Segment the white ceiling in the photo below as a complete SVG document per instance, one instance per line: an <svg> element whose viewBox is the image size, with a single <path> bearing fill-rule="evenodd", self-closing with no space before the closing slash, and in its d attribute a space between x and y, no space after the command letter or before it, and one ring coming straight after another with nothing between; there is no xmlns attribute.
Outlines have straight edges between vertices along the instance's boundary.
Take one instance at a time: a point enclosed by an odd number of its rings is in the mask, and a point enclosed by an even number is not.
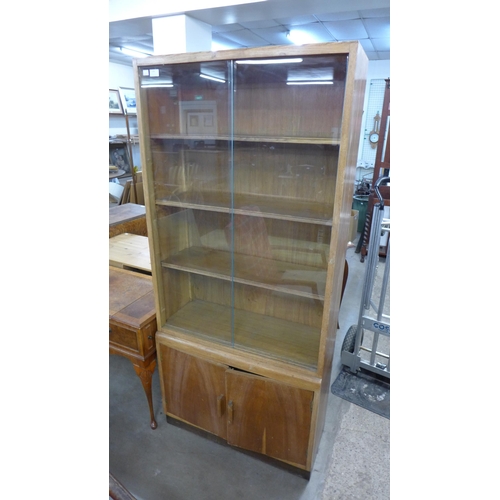
<svg viewBox="0 0 500 500"><path fill-rule="evenodd" d="M256 3L179 12L206 23L212 26L212 50L273 45L282 45L293 44L285 35L292 29L299 29L308 33L317 42L359 40L370 60L390 60L390 0L352 0L348 2L341 0L269 0ZM132 18L124 10L122 17L113 12L113 18L121 18L109 23L109 61L131 64L133 59L120 53L117 47L126 47L153 54L152 18L159 15L145 15L141 12L141 17ZM142 7L148 4L142 0ZM129 0L129 5L135 0ZM109 0L111 4L116 2Z"/></svg>

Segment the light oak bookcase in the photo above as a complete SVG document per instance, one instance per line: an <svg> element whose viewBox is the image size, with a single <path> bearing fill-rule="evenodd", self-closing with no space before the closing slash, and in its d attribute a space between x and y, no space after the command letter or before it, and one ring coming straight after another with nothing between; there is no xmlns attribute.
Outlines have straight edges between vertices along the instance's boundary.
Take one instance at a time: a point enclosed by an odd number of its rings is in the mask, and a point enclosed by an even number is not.
<svg viewBox="0 0 500 500"><path fill-rule="evenodd" d="M358 41L300 46L274 46L250 49L157 56L134 61L134 67L147 219L158 328L156 338L164 412L167 416L218 436L231 445L266 455L307 472L311 471L324 425L349 227L368 61Z"/></svg>

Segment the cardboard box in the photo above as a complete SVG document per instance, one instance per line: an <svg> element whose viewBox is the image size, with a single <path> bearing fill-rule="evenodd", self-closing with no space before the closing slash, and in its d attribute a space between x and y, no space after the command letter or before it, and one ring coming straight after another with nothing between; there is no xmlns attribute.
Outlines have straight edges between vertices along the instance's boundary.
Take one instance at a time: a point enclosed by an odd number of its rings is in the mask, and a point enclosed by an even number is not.
<svg viewBox="0 0 500 500"><path fill-rule="evenodd" d="M349 237L349 241L352 242L357 238L357 230L359 215L359 211L357 210L351 210L350 226Z"/></svg>

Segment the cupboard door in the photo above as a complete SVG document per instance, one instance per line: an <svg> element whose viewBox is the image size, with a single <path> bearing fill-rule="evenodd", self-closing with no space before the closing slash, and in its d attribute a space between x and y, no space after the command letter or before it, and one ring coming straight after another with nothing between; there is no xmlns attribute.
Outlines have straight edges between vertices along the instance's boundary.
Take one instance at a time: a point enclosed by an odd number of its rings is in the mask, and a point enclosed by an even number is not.
<svg viewBox="0 0 500 500"><path fill-rule="evenodd" d="M311 423L312 404L314 392L300 389L257 376L228 369L226 373L226 392L228 401L227 416L227 439L229 444L266 455L296 465L306 467Z"/></svg>
<svg viewBox="0 0 500 500"><path fill-rule="evenodd" d="M227 366L209 362L160 344L160 351L162 367L164 394L167 414L226 439L227 434L225 388L225 373Z"/></svg>

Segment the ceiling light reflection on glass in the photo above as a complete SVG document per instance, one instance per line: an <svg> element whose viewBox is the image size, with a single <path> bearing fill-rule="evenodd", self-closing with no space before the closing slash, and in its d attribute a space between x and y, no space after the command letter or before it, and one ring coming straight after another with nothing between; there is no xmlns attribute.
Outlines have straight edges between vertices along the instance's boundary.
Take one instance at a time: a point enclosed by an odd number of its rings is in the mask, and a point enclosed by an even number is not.
<svg viewBox="0 0 500 500"><path fill-rule="evenodd" d="M291 81L293 82L286 81L287 85L333 85L334 81Z"/></svg>
<svg viewBox="0 0 500 500"><path fill-rule="evenodd" d="M332 67L323 67L319 68L313 67L305 68L299 67L299 68L288 69L287 85L332 85L334 82L334 71Z"/></svg>
<svg viewBox="0 0 500 500"><path fill-rule="evenodd" d="M141 81L141 88L163 87L170 88L174 87L172 76L169 72L159 68L145 68L142 70Z"/></svg>
<svg viewBox="0 0 500 500"><path fill-rule="evenodd" d="M143 83L141 84L141 88L171 88L175 86L171 83L162 83L150 82L146 82L148 83Z"/></svg>
<svg viewBox="0 0 500 500"><path fill-rule="evenodd" d="M263 64L277 64L296 63L300 63L304 60L301 58L285 58L283 59L259 59L239 60L235 60L236 64L252 64L256 65Z"/></svg>
<svg viewBox="0 0 500 500"><path fill-rule="evenodd" d="M125 55L136 58L145 58L151 56L151 54L142 52L132 49L125 47L119 47L119 51Z"/></svg>
<svg viewBox="0 0 500 500"><path fill-rule="evenodd" d="M225 83L225 81L224 79L213 76L206 74L200 73L200 77L201 77L205 79L212 80L218 82Z"/></svg>

